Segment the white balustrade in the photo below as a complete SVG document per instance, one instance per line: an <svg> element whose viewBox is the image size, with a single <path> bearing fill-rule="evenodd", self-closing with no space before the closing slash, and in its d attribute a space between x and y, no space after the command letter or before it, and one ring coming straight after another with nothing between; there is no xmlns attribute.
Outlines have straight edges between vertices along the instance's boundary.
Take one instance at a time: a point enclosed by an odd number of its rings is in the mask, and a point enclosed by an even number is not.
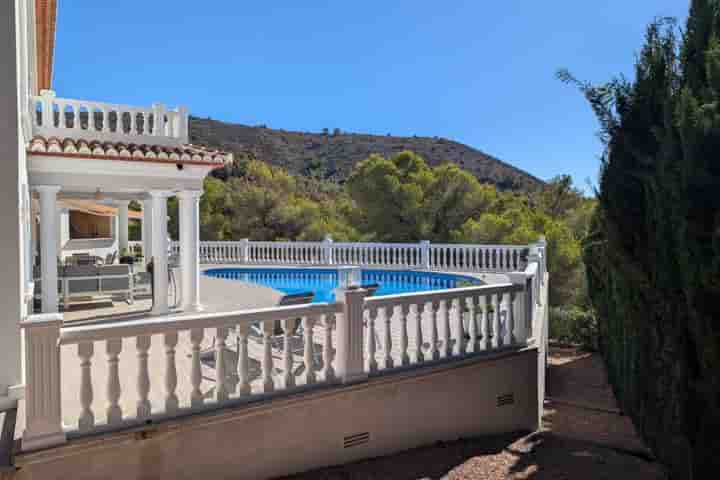
<svg viewBox="0 0 720 480"><path fill-rule="evenodd" d="M60 349L75 346L78 364L65 366L79 372L80 390L74 393L80 406L78 415L68 428L80 434L143 422L148 419L178 416L239 401L247 397L294 388L296 384L307 386L337 381L332 362L334 358L333 337L328 326L337 322L336 315L342 312L342 304L317 304L231 312L198 314L190 316L171 316L160 319L137 320L60 328L56 325L56 341L43 347L57 356ZM106 416L98 419L98 412L93 411L94 399L102 391L96 387L93 373L97 362L93 346L98 342L106 343L107 363ZM137 392L126 392L137 399L135 412L122 412L121 407L125 393L121 388L121 374L135 376ZM123 338L132 340L137 367L126 368L120 355L123 350ZM259 361L262 373L254 390L249 367L252 359ZM203 339L212 341L211 352L215 359L209 366L204 363ZM275 340L274 326L276 321L282 324L287 335L284 346ZM299 360L295 359L290 336L303 335ZM325 330L321 353L313 340L313 333L320 328ZM28 323L25 328L31 342L40 337L41 330L30 328ZM295 378L294 363L299 361L304 367L302 378ZM275 381L275 371L278 366L283 372L284 382ZM318 371L316 354L321 354L324 363L322 373ZM275 356L286 353L282 365L275 365ZM296 318L303 318L301 331L294 328ZM29 355L47 357L47 353L32 351ZM203 372L208 368L214 368L214 376ZM231 332L237 342L227 342ZM183 350L189 353L188 357L176 353ZM186 377L179 375L181 371L188 372ZM180 361L187 366L180 369Z"/></svg>
<svg viewBox="0 0 720 480"><path fill-rule="evenodd" d="M161 104L154 104L149 107L138 107L83 100L57 98L54 91L44 90L37 96L33 96L31 100L30 111L34 126L34 133L47 137L70 138L83 138L89 141L93 140L132 143L145 143L178 146L188 143L188 113L184 106L171 111Z"/></svg>
<svg viewBox="0 0 720 480"><path fill-rule="evenodd" d="M322 303L227 312L183 314L113 322L63 326L61 314L36 316L23 322L26 350L26 426L22 448L32 449L64 443L66 432L76 435L122 428L164 418L180 416L322 385L361 382L371 375L459 360L498 351L535 345L544 328L539 306L545 291L538 277L544 262L544 247L536 245L530 257L533 261L522 271L508 274L512 282L395 295L367 297L367 291L361 288L336 290L337 303ZM220 260L229 258L280 259L311 262L329 258L319 243L278 249L273 242L240 242L217 248L206 245L204 255ZM337 263L352 258L364 262L403 262L408 265L422 257L422 251L413 247L400 250L377 244L363 244L363 248L336 250L337 243L324 246L333 248L333 258ZM60 388L61 370L79 377L79 390L64 392L73 405L63 416ZM445 259L462 262L472 256L445 252Z"/></svg>
<svg viewBox="0 0 720 480"><path fill-rule="evenodd" d="M320 242L264 241L210 241L200 242L200 262L208 264L289 265L353 265L373 267L389 267L415 269L489 273L522 272L533 254L533 261L544 262L544 243L528 246L494 245L433 244L427 241L412 243L333 242L329 237ZM179 242L171 242L172 253L179 252Z"/></svg>
<svg viewBox="0 0 720 480"><path fill-rule="evenodd" d="M444 361L518 345L518 341L500 340L500 318L513 319L506 322L506 338L526 338L526 333L519 330L524 327L516 320L521 314L521 301L525 288L522 284L505 283L426 292L373 297L365 299L366 336L367 340L366 371L370 374L413 364L435 361ZM385 330L382 344L383 360L380 364L375 360L376 344L373 333L378 319L383 316L381 312L385 312ZM411 335L414 340L415 352L409 352L407 325L412 325ZM476 324L479 316L481 327L479 331ZM493 313L489 312L485 305L492 307ZM393 344L397 345L397 351L393 351ZM489 318L494 322L488 327Z"/></svg>

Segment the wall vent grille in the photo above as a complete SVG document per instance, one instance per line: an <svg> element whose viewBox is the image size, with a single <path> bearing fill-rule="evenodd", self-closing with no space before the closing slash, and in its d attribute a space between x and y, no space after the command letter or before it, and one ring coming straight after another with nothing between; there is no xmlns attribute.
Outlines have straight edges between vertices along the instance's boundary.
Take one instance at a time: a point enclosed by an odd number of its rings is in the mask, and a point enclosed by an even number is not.
<svg viewBox="0 0 720 480"><path fill-rule="evenodd" d="M368 443L370 438L369 432L365 432L347 436L344 437L344 444L343 448L349 448L357 446Z"/></svg>
<svg viewBox="0 0 720 480"><path fill-rule="evenodd" d="M497 406L500 407L514 404L514 393L508 393L510 394L499 395L497 398Z"/></svg>

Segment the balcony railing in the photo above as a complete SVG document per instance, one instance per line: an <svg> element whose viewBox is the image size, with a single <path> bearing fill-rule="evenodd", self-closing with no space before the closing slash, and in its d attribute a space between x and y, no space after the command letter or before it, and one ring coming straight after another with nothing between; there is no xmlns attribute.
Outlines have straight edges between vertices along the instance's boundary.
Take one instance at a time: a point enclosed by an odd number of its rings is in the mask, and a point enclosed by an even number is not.
<svg viewBox="0 0 720 480"><path fill-rule="evenodd" d="M330 239L320 242L280 242L243 240L239 241L206 241L200 243L200 259L201 263L220 264L277 265L353 265L375 267L391 267L474 272L510 272L524 270L531 246L450 244L432 244L426 241L415 243L368 243L334 242ZM179 242L172 242L171 247L175 254L179 254Z"/></svg>
<svg viewBox="0 0 720 480"><path fill-rule="evenodd" d="M53 91L45 90L38 96L32 96L30 110L33 123L33 134L46 137L71 138L82 138L90 141L94 140L140 144L156 144L166 146L177 146L188 143L188 115L184 106L171 111L162 104L157 103L149 107L139 107L104 103L92 101L58 98Z"/></svg>
<svg viewBox="0 0 720 480"><path fill-rule="evenodd" d="M507 274L510 282L435 291L372 297L363 288L347 288L336 291L337 302L214 313L203 313L73 326L63 324L61 314L34 315L24 321L27 427L23 439L24 450L62 444L68 435L81 435L116 430L165 418L175 417L316 388L362 381L370 376L391 374L395 371L465 360L490 353L522 349L543 340L544 242L528 247L525 269ZM315 244L303 244L300 248L308 255L322 255ZM275 252L297 252L287 247L272 249L264 241L261 248ZM106 408L98 409L94 398L100 395ZM413 250L406 244L390 256ZM209 391L207 363L209 358L212 368ZM250 364L259 378L251 383ZM428 247L426 243L418 253L423 259ZM63 403L62 397L69 395L77 400ZM151 352L151 344L162 350Z"/></svg>

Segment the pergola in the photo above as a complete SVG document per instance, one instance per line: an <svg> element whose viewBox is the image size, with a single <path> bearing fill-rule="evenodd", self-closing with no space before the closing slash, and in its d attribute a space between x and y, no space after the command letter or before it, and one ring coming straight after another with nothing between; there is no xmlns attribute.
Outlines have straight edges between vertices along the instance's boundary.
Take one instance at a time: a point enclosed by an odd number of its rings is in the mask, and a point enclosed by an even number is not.
<svg viewBox="0 0 720 480"><path fill-rule="evenodd" d="M203 180L211 170L222 166L231 157L224 153L190 145L174 146L144 145L52 138L37 136L30 142L28 150L28 171L30 187L39 199L40 229L39 233L41 277L43 286L58 285L58 200L63 198L98 200L115 204L118 208L120 248L128 245L128 203L134 199L143 203L143 244L146 261L154 260L152 315L168 314L168 258L167 199L175 195L179 200L179 209L181 292L181 308L186 311L202 309L199 299L199 200L202 194ZM58 311L58 289L44 287L42 291L42 312L49 313Z"/></svg>

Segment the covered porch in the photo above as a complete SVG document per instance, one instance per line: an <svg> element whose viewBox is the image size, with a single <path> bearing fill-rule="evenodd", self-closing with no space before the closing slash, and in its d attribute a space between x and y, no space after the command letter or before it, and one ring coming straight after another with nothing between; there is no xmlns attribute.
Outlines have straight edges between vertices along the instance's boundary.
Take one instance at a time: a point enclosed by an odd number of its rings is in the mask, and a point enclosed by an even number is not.
<svg viewBox="0 0 720 480"><path fill-rule="evenodd" d="M27 260L37 272L35 290L41 313L54 313L67 308L68 282L62 275L75 277L75 286L84 281L91 295L94 289L102 290L104 268L110 280L121 281L118 276L127 275L128 302L132 303L135 280L142 274L152 295L151 301L145 303L152 315L163 315L171 312L202 310L199 289L199 200L202 194L203 180L209 171L223 164L227 156L218 152L209 152L197 147L165 147L89 142L66 139L62 142L54 138L36 137L29 146L29 181L40 221L30 236L37 249L31 248L29 252L38 251L37 257L31 254ZM130 250L129 231L130 218L138 214L128 209L132 200L142 204L142 261L120 273L101 266L91 272L73 272L66 275L65 258L72 252L64 251L67 225L68 205L87 204L104 205L117 211L117 221L107 229L118 239L107 249L92 249L96 244L80 245L91 248L77 250L98 255L97 264L115 263L111 251L119 254ZM181 247L177 256L171 256L168 232L167 201L173 196L179 199L179 224ZM169 289L175 273L181 289ZM76 242L92 243L93 239L76 239ZM44 288L49 285L58 285L58 288Z"/></svg>

